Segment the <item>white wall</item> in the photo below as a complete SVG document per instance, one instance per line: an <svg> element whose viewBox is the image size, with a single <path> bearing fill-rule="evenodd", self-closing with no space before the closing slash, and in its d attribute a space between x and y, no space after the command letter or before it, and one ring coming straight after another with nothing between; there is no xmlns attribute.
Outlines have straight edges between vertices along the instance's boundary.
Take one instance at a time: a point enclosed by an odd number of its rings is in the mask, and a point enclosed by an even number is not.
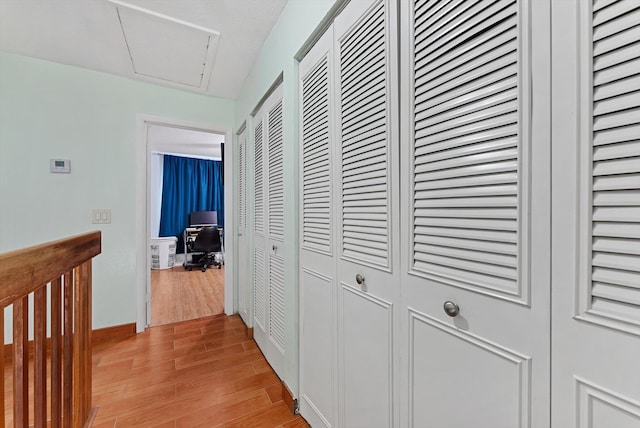
<svg viewBox="0 0 640 428"><path fill-rule="evenodd" d="M266 41L256 62L244 85L236 105L236 130L246 120L248 132L247 168L248 196L248 230L252 230L253 195L253 123L250 117L252 111L281 73L284 77L283 86L284 91L283 124L284 145L283 149L284 165L285 242L290 243L283 251L285 259L285 318L286 326L285 373L284 380L294 395L298 395L298 228L297 220L298 202L298 184L297 180L298 162L298 128L297 124L298 84L298 71L297 62L294 57L334 5L342 0L289 0L270 36ZM237 177L237 158L235 164L235 173ZM249 246L253 242L249 238ZM251 257L244 254L239 256ZM248 282L252 284L252 277Z"/></svg>
<svg viewBox="0 0 640 428"><path fill-rule="evenodd" d="M136 159L138 141L136 115L144 114L203 124L233 126L235 102L162 87L101 73L11 54L0 53L0 252L7 251L92 230L102 230L102 254L95 259L93 273L93 328L136 322L136 268L145 261L136 258L136 179L139 166ZM91 208L110 208L112 213L112 224L91 225ZM71 159L71 174L49 174L49 158Z"/></svg>
<svg viewBox="0 0 640 428"><path fill-rule="evenodd" d="M150 230L150 237L155 238L159 237L159 231L161 215L162 192L163 188L163 176L164 154L152 153L150 160L150 181L149 185L150 189L150 208L149 212Z"/></svg>

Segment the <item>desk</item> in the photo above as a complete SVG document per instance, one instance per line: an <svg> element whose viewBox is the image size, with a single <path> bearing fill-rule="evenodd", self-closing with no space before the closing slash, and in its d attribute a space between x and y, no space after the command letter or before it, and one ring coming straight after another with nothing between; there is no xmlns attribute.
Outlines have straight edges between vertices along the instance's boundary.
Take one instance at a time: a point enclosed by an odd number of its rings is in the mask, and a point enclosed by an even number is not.
<svg viewBox="0 0 640 428"><path fill-rule="evenodd" d="M196 238L198 234L204 226L197 227L188 227L184 229L183 236L183 248L185 256L185 263L191 262L192 260L188 258L189 250L188 242L193 242ZM220 234L221 246L221 261L224 266L224 237L223 228L217 228Z"/></svg>

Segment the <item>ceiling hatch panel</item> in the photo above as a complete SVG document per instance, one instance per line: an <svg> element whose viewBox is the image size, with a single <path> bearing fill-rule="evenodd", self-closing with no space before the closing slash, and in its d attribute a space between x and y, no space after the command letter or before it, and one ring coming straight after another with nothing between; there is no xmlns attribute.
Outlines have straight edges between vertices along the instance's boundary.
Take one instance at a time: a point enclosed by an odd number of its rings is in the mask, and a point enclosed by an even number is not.
<svg viewBox="0 0 640 428"><path fill-rule="evenodd" d="M220 36L217 31L198 26L119 1L111 0L116 5L119 21L135 75L153 81L161 81L179 86L207 90Z"/></svg>

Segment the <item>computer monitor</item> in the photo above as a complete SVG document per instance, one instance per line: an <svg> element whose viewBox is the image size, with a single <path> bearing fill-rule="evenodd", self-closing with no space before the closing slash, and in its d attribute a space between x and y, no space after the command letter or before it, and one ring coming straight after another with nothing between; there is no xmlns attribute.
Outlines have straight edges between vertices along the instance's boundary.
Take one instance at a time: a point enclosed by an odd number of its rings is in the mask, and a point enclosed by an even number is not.
<svg viewBox="0 0 640 428"><path fill-rule="evenodd" d="M190 226L193 227L217 225L217 211L197 211L190 214Z"/></svg>

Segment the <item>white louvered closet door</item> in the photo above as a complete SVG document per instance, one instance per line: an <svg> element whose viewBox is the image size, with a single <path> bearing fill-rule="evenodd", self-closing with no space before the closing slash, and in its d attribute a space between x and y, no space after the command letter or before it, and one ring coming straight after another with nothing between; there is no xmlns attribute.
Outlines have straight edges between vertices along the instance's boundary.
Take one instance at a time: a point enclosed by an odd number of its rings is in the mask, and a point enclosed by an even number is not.
<svg viewBox="0 0 640 428"><path fill-rule="evenodd" d="M285 335L284 322L285 318L284 297L284 267L285 261L282 255L282 247L284 243L283 166L283 147L282 84L269 95L254 117L255 182L254 202L254 338L268 361L279 376L284 376Z"/></svg>
<svg viewBox="0 0 640 428"><path fill-rule="evenodd" d="M250 259L248 251L247 232L247 170L246 166L247 158L247 129L245 128L238 135L238 194L238 216L237 220L238 228L238 273L239 271L238 285L239 313L247 325L251 325L250 315L250 310L252 302L251 293L252 288L249 283L250 277L249 273Z"/></svg>
<svg viewBox="0 0 640 428"><path fill-rule="evenodd" d="M300 238L300 322L302 331L300 337L300 413L314 427L335 427L337 403L337 363L336 354L337 344L335 323L337 318L336 303L336 227L333 183L340 174L333 156L336 151L333 82L333 26L331 26L300 63L300 104L301 108L300 127Z"/></svg>
<svg viewBox="0 0 640 428"><path fill-rule="evenodd" d="M552 387L554 426L640 428L640 279L640 3L636 0L573 1L564 7L554 4L553 14L558 24L555 28L553 78L557 85L554 95L554 118L578 117L578 121L557 120L553 125L554 191L554 211L553 252L564 261L554 268L553 345L554 378Z"/></svg>
<svg viewBox="0 0 640 428"><path fill-rule="evenodd" d="M338 258L337 314L338 340L338 389L339 405L337 426L352 427L377 427L397 425L398 411L394 410L397 373L395 348L395 308L399 290L399 225L398 138L397 14L397 4L393 1L351 1L334 21L335 90L337 107L335 118L336 139L333 160L337 168L334 183L334 217L338 234L335 248Z"/></svg>
<svg viewBox="0 0 640 428"><path fill-rule="evenodd" d="M550 370L549 311L549 202L549 51L550 25L546 0L442 1L417 0L403 3L402 26L406 40L402 54L404 66L402 104L407 107L401 135L403 294L401 310L403 351L401 394L403 426L422 427L548 427Z"/></svg>

